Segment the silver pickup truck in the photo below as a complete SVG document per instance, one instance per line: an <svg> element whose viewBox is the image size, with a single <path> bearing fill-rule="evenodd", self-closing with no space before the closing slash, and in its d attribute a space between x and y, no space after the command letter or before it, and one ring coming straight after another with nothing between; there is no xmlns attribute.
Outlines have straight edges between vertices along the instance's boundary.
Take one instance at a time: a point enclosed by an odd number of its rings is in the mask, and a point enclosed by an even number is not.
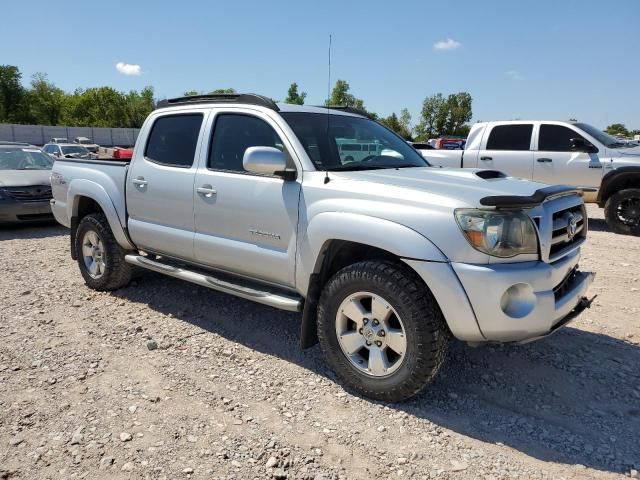
<svg viewBox="0 0 640 480"><path fill-rule="evenodd" d="M400 401L418 392L439 372L450 336L474 344L490 342L526 342L552 333L590 306L585 294L594 274L579 271L580 248L587 236L587 218L581 197L575 189L514 179L498 171L431 168L418 152L390 130L351 109L285 105L255 94L175 98L149 115L142 128L130 162L60 159L54 164L52 209L57 220L71 229L71 251L89 288L106 291L126 286L137 266L284 310L302 312L301 341L303 348L319 342L327 361L346 385L361 394L386 401ZM337 146L345 143L369 146L371 154L348 160Z"/></svg>

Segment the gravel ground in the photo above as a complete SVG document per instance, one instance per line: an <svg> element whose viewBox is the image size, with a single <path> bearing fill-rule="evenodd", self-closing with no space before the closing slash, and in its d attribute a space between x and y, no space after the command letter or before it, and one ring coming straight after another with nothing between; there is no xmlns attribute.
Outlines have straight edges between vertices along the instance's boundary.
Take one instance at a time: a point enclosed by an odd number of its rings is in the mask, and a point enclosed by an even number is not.
<svg viewBox="0 0 640 480"><path fill-rule="evenodd" d="M445 370L427 392L403 404L377 404L344 391L323 363L318 347L303 351L298 348L298 317L151 273L143 273L130 287L111 293L96 293L85 287L76 266L67 253L67 230L54 225L0 229L0 479L139 478L249 479L494 478L564 479L637 477L640 466L640 308L638 304L640 240L608 233L600 210L590 206L591 234L583 253L582 268L599 273L591 292L599 295L590 311L552 337L529 345L473 348L453 343Z"/></svg>

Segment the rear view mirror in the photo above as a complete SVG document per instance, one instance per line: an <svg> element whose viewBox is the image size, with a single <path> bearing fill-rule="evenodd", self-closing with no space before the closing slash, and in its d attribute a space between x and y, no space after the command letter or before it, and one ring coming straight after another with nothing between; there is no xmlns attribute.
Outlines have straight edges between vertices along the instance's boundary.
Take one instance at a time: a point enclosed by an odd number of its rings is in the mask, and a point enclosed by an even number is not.
<svg viewBox="0 0 640 480"><path fill-rule="evenodd" d="M570 141L570 150L576 152L593 153L597 153L598 149L594 145L582 138L571 138Z"/></svg>
<svg viewBox="0 0 640 480"><path fill-rule="evenodd" d="M286 167L286 159L284 153L278 149L273 147L257 146L246 148L243 158L243 166L246 171L253 173L265 175L276 175L286 177L285 173Z"/></svg>

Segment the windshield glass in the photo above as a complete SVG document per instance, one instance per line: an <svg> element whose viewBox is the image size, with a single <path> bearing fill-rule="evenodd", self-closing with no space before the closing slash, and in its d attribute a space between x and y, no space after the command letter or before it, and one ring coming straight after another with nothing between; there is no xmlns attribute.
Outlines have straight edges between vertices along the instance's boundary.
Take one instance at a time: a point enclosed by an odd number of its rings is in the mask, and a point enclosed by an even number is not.
<svg viewBox="0 0 640 480"><path fill-rule="evenodd" d="M77 138L76 141L77 143L82 144L89 144L91 143L90 139L86 138Z"/></svg>
<svg viewBox="0 0 640 480"><path fill-rule="evenodd" d="M88 154L88 150L84 147L80 146L62 146L62 151L64 155L69 155L78 154L82 155L84 154Z"/></svg>
<svg viewBox="0 0 640 480"><path fill-rule="evenodd" d="M0 170L51 170L53 163L51 158L36 148L17 148L0 148Z"/></svg>
<svg viewBox="0 0 640 480"><path fill-rule="evenodd" d="M626 148L636 146L634 145L619 141L618 139L588 124L580 123L576 123L575 126L584 131L590 135L595 138L604 145L609 148Z"/></svg>
<svg viewBox="0 0 640 480"><path fill-rule="evenodd" d="M282 116L293 130L318 170L362 170L392 168L425 167L429 165L423 157L400 137L381 125L369 119L340 115L297 112L281 112Z"/></svg>

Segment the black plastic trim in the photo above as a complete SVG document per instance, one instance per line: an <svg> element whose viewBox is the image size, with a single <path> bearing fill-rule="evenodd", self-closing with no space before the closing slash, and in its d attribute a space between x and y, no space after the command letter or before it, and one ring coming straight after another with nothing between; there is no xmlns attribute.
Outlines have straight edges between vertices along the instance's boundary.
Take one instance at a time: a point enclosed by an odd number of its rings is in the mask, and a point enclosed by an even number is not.
<svg viewBox="0 0 640 480"><path fill-rule="evenodd" d="M640 166L621 166L605 174L602 180L599 191L598 190L597 202L601 207L613 191L609 192L611 184L618 180L619 177L628 174L640 175Z"/></svg>
<svg viewBox="0 0 640 480"><path fill-rule="evenodd" d="M563 185L555 185L536 190L533 195L527 196L504 195L502 196L491 196L485 197L480 200L481 205L499 208L531 208L541 204L550 197L565 195L573 193L579 194L580 190L574 187Z"/></svg>
<svg viewBox="0 0 640 480"><path fill-rule="evenodd" d="M273 100L265 96L251 93L244 93L242 94L216 94L196 95L162 100L157 103L157 108L162 108L175 105L188 104L227 103L247 104L261 106L269 108L275 111L279 111L279 108Z"/></svg>

